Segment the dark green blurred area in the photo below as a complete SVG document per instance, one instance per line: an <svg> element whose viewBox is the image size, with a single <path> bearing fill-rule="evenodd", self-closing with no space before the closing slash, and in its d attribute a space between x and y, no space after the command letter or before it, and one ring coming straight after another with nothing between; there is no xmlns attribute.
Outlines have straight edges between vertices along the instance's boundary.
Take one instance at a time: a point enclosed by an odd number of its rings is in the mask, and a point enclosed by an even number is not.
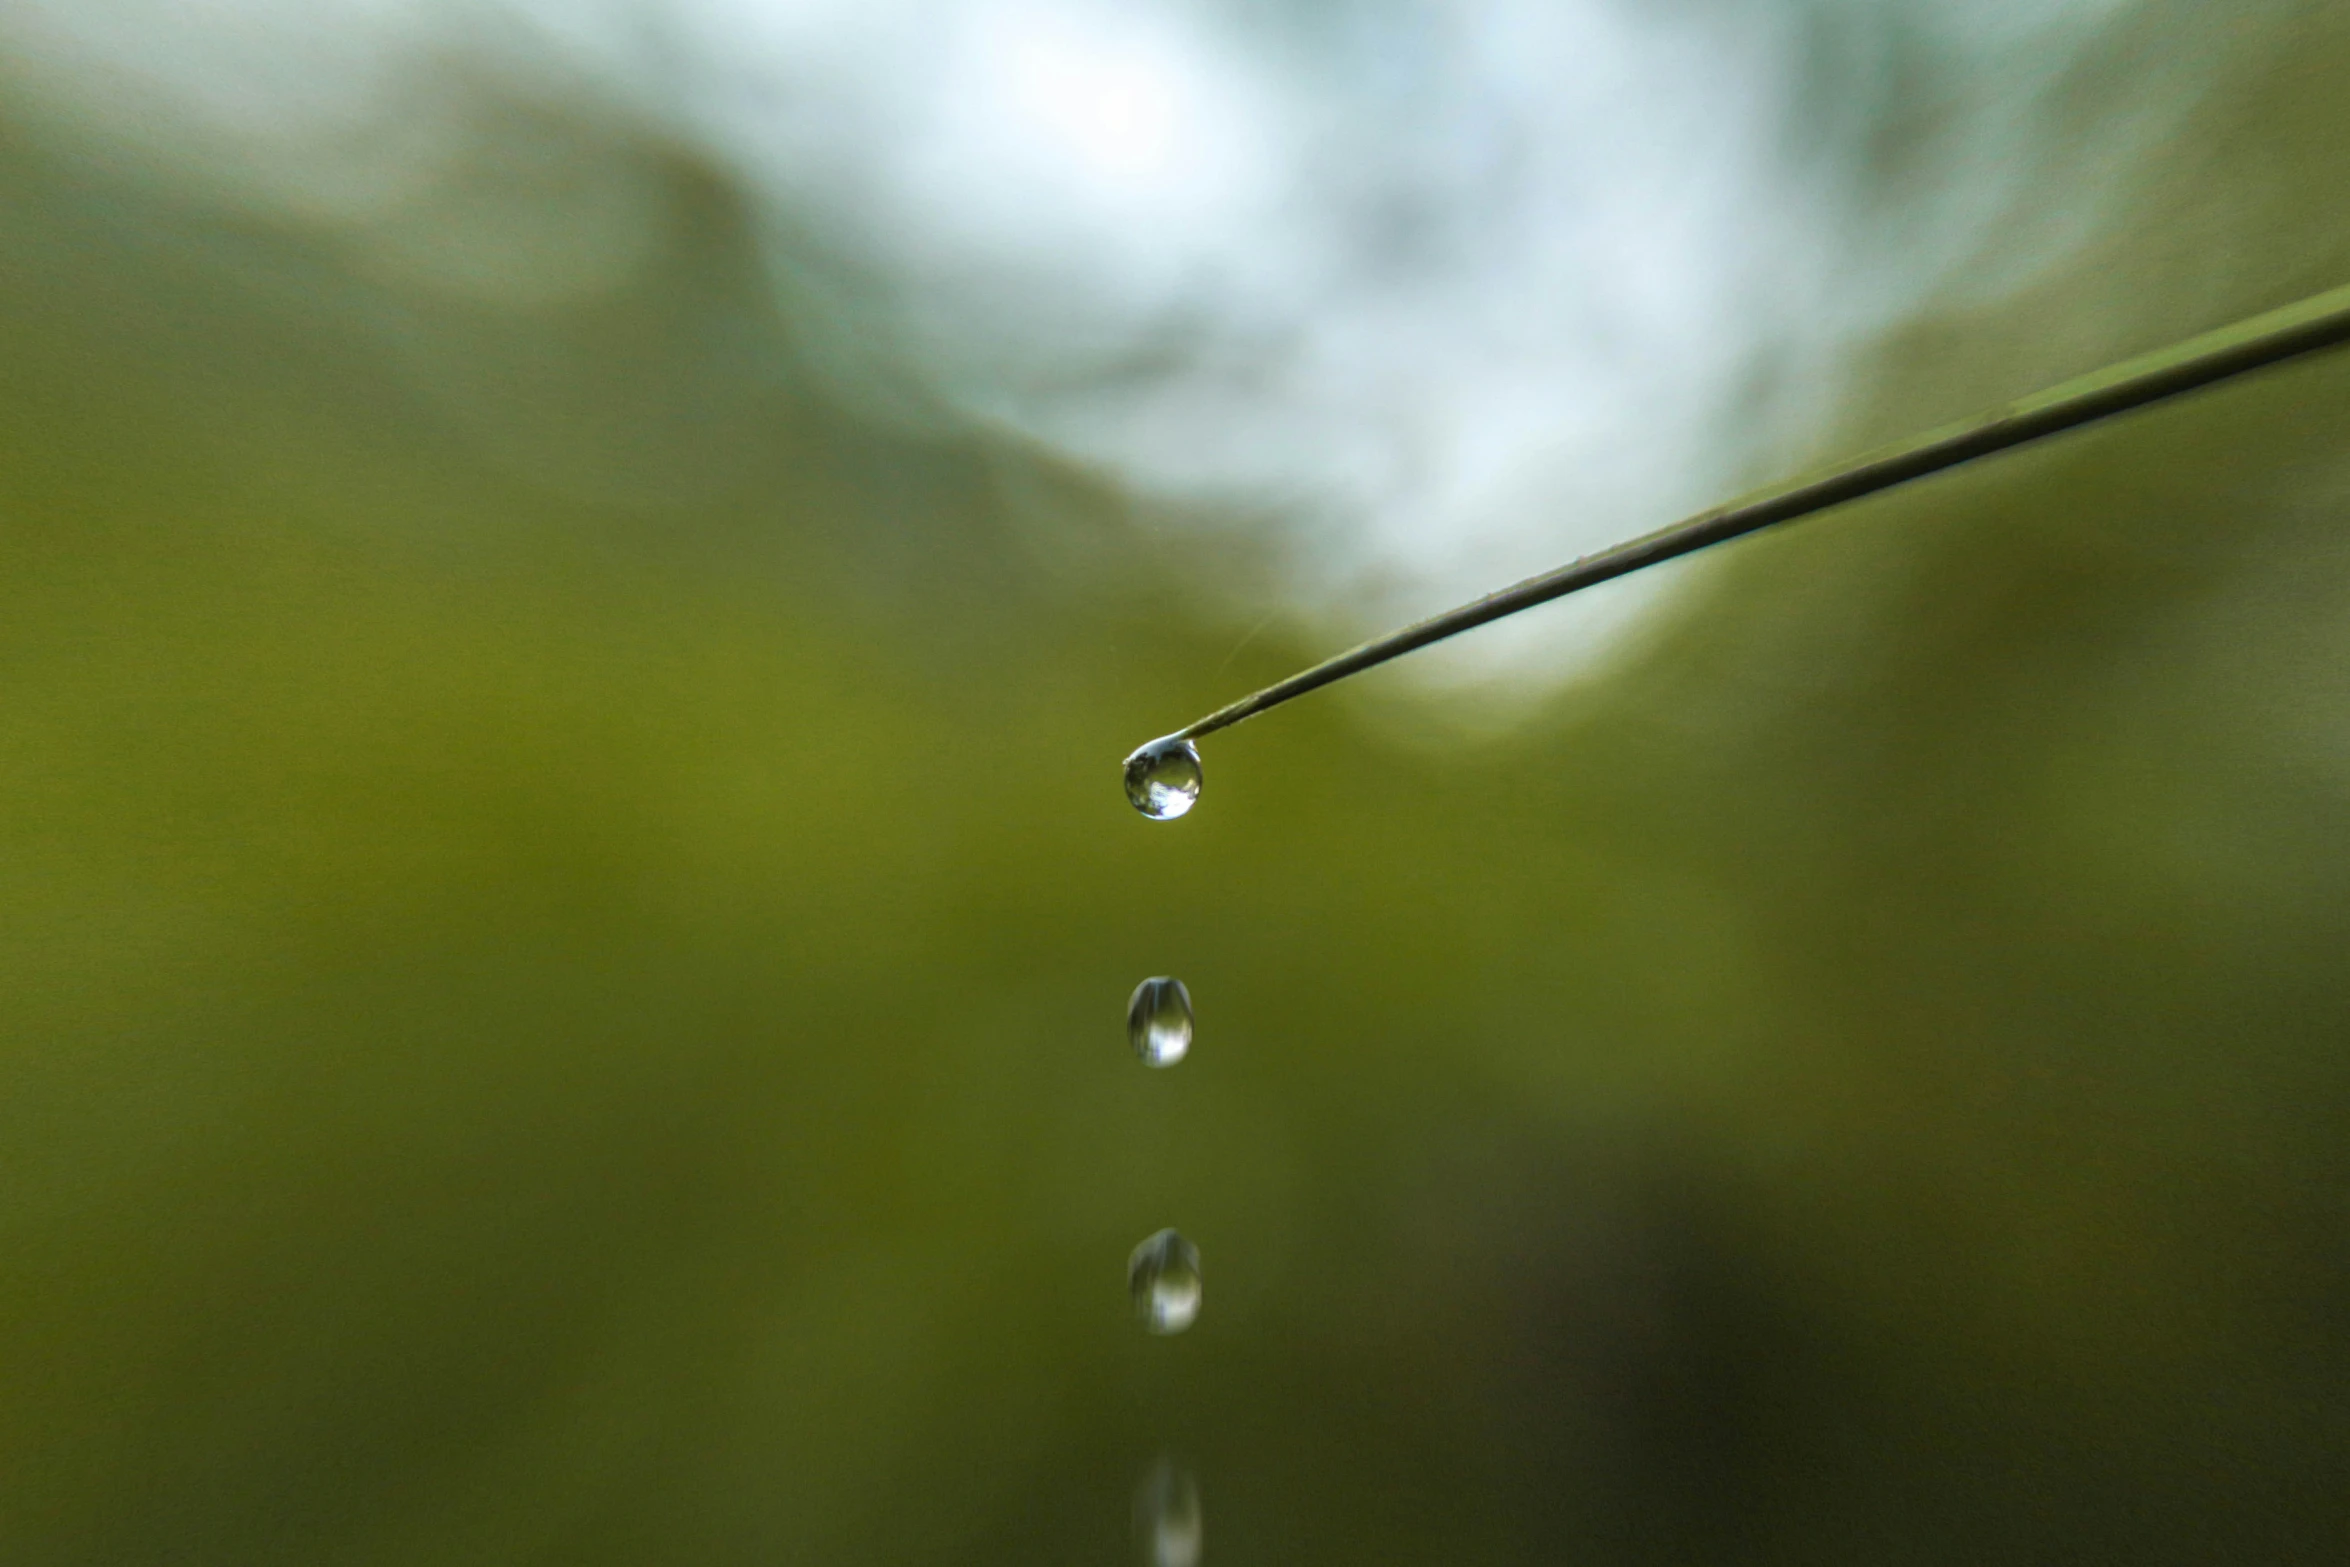
<svg viewBox="0 0 2350 1567"><path fill-rule="evenodd" d="M1200 610L1215 573L1093 481L1028 454L860 424L794 379L723 188L680 166L685 238L633 294L562 316L496 320L362 286L301 241L104 178L16 134L0 205L0 1557L28 1563L699 1563L1118 1561L1135 1480L1166 1450L1198 1472L1209 1562L2327 1561L2350 1539L2350 673L2350 358L2297 368L1734 548L1636 657L1502 740L1466 743L1334 694L1217 738L1200 811L1172 828L1138 822L1113 781L1125 749L1312 655ZM2350 278L2341 182L2350 17L2312 6L2211 60L2207 97L2104 238L2029 293L1890 342L1845 431L1858 446ZM1184 1338L1147 1340L1122 1296L1126 1248L1171 1223L1204 1251L1207 1310ZM1120 1039L1126 992L1146 974L1181 974L1202 1012L1191 1061L1146 1074Z"/></svg>

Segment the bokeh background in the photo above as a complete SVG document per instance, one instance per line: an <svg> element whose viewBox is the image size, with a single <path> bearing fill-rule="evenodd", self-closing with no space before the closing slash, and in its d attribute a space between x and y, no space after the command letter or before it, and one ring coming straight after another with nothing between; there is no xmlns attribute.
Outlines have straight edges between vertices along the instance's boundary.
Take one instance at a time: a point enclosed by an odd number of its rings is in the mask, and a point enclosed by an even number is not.
<svg viewBox="0 0 2350 1567"><path fill-rule="evenodd" d="M1198 1480L1206 1562L2332 1562L2350 1537L2350 360L2311 362L1813 520L1320 695L1212 740L1201 808L1170 827L1135 818L1114 782L1127 748L1365 632L1781 474L2350 279L2350 6L2282 1L1205 4L0 0L0 1557L25 1564L1118 1562L1163 1454ZM1167 1224L1202 1247L1207 1309L1180 1339L1141 1334L1123 1293L1127 1248ZM1190 1061L1147 1073L1121 1038L1128 990L1180 974L1202 1014Z"/></svg>

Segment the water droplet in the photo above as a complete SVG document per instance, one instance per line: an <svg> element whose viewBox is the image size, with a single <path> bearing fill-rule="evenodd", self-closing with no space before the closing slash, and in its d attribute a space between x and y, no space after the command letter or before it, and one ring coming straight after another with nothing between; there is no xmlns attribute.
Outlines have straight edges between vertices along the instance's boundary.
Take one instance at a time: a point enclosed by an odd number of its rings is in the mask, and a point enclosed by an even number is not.
<svg viewBox="0 0 2350 1567"><path fill-rule="evenodd" d="M1203 1298L1199 1251L1171 1227L1150 1236L1135 1248L1129 1259L1129 1286L1137 1314L1148 1331L1162 1336L1184 1332L1198 1316Z"/></svg>
<svg viewBox="0 0 2350 1567"><path fill-rule="evenodd" d="M1127 1019L1131 1046L1144 1063L1155 1068L1171 1067L1184 1059L1193 1041L1194 1015L1191 999L1185 986L1177 979L1162 976L1147 979L1137 986L1130 999Z"/></svg>
<svg viewBox="0 0 2350 1567"><path fill-rule="evenodd" d="M1142 1567L1198 1567L1203 1545L1203 1517L1199 1488L1193 1474L1170 1457L1162 1457L1144 1474L1135 1494L1134 1534Z"/></svg>
<svg viewBox="0 0 2350 1567"><path fill-rule="evenodd" d="M1174 735L1152 741L1134 751L1123 763L1125 793L1136 810L1152 820L1172 820L1187 813L1197 801L1204 779L1199 752L1191 742Z"/></svg>

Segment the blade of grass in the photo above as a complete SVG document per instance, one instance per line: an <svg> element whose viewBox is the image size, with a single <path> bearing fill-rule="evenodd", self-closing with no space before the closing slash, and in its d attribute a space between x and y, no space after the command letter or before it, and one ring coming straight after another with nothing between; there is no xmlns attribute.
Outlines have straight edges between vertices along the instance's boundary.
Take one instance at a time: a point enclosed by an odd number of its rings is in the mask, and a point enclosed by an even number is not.
<svg viewBox="0 0 2350 1567"><path fill-rule="evenodd" d="M2100 370L1969 419L1870 452L1827 472L1786 482L1567 564L1360 645L1212 712L1169 738L1193 740L1419 648L1591 586L1771 526L1804 517L1977 459L2169 399L2298 357L2350 342L2350 286L2345 286Z"/></svg>

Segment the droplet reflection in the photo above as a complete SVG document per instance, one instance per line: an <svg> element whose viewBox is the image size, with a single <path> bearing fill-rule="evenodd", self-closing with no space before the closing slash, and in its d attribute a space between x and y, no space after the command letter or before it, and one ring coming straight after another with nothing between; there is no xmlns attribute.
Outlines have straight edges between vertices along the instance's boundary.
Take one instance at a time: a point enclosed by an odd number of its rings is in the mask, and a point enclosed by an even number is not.
<svg viewBox="0 0 2350 1567"><path fill-rule="evenodd" d="M1187 988L1177 979L1162 976L1144 980L1131 995L1127 1017L1130 1042L1136 1054L1150 1067L1167 1068L1185 1059L1194 1035L1194 1012Z"/></svg>
<svg viewBox="0 0 2350 1567"><path fill-rule="evenodd" d="M1203 1546L1203 1518L1199 1488L1193 1474L1169 1457L1162 1457L1144 1474L1135 1494L1134 1535L1142 1567L1198 1567Z"/></svg>
<svg viewBox="0 0 2350 1567"><path fill-rule="evenodd" d="M1148 1331L1161 1335L1180 1334L1195 1321L1203 1301L1199 1251L1171 1227L1153 1234L1136 1247L1129 1258L1129 1286L1136 1313Z"/></svg>
<svg viewBox="0 0 2350 1567"><path fill-rule="evenodd" d="M1174 735L1151 741L1135 751L1124 761L1124 786L1129 801L1138 812L1153 820L1172 820L1187 813L1197 801L1205 779L1198 750L1190 741Z"/></svg>

